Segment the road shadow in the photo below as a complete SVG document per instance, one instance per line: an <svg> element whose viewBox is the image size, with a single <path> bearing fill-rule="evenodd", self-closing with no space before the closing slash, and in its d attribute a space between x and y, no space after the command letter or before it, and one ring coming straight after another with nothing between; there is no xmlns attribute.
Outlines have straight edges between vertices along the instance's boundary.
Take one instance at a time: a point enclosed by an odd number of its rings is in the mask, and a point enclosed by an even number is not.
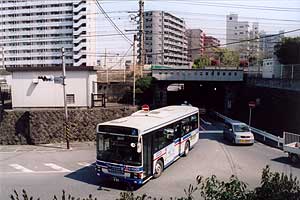
<svg viewBox="0 0 300 200"><path fill-rule="evenodd" d="M229 141L223 138L223 134L219 133L203 133L199 134L199 140L206 139L216 141L223 144L227 146L235 146L248 147L253 145L251 144L233 144Z"/></svg>
<svg viewBox="0 0 300 200"><path fill-rule="evenodd" d="M134 191L139 190L140 186L131 185L126 183L120 182L118 183L110 181L107 180L98 176L95 169L95 163L92 164L92 165L81 168L75 171L64 176L66 178L72 179L78 181L88 184L96 186L98 186L98 190L109 191L113 189L114 190L118 190L121 192L130 191Z"/></svg>
<svg viewBox="0 0 300 200"><path fill-rule="evenodd" d="M287 157L283 156L281 157L280 157L272 159L272 161L278 162L284 164L292 166L292 167L300 169L300 163L295 164L291 162L289 158L286 156Z"/></svg>

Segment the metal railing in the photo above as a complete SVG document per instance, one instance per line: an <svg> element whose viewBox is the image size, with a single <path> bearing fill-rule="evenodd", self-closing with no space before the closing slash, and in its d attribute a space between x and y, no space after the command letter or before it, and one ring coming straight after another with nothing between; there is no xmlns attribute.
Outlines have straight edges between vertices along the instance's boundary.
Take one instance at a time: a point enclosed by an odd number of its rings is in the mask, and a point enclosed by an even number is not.
<svg viewBox="0 0 300 200"><path fill-rule="evenodd" d="M284 137L284 144L289 144L295 142L299 142L300 144L300 135L294 134L295 133L284 132L283 137L284 135L283 139Z"/></svg>
<svg viewBox="0 0 300 200"><path fill-rule="evenodd" d="M279 137L265 131L252 127L250 127L252 132L257 135L261 136L263 141L266 142L267 138L268 139L272 141L277 143L277 147L280 148L283 146L284 142L284 138ZM221 114L217 112L215 112L216 115L221 118L225 120L232 120L232 119Z"/></svg>

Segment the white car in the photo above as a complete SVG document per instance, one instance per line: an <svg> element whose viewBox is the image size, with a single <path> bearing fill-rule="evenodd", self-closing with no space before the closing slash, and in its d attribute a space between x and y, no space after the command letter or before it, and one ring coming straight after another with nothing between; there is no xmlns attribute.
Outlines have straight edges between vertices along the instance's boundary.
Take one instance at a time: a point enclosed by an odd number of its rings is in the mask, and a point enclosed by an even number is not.
<svg viewBox="0 0 300 200"><path fill-rule="evenodd" d="M224 138L230 141L234 144L253 144L254 142L254 136L249 127L249 126L244 123L238 121L230 120L229 122L229 120L224 123L224 125L223 134Z"/></svg>

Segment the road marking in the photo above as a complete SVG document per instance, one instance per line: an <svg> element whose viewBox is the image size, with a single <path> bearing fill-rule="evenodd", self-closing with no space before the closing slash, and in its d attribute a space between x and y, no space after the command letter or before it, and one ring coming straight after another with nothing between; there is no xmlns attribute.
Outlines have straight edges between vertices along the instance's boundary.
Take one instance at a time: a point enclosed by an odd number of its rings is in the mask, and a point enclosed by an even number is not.
<svg viewBox="0 0 300 200"><path fill-rule="evenodd" d="M82 162L77 163L78 165L86 167L89 167L93 165L92 163Z"/></svg>
<svg viewBox="0 0 300 200"><path fill-rule="evenodd" d="M45 163L44 165L51 168L60 172L71 172L71 171L65 168L64 168L52 163Z"/></svg>
<svg viewBox="0 0 300 200"><path fill-rule="evenodd" d="M18 164L10 164L10 166L18 170L19 170L24 173L30 173L35 172L22 166Z"/></svg>

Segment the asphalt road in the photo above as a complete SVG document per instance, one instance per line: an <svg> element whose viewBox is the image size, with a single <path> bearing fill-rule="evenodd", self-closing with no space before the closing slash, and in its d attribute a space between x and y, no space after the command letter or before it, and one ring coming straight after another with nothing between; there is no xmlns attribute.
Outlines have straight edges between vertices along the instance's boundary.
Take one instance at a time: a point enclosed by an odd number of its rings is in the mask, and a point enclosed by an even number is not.
<svg viewBox="0 0 300 200"><path fill-rule="evenodd" d="M82 197L87 197L89 193L101 199L116 199L122 191L126 190L126 186L120 185L106 184L100 188L99 185L100 181L96 176L93 164L96 156L94 144L82 149L78 148L71 151L61 150L60 148L47 151L32 150L18 151L0 151L0 200L9 199L9 194L12 194L14 189L21 191L23 188L36 198L49 199L55 194L60 196L63 189L75 196ZM208 134L201 134L199 141L187 157L181 158L165 170L161 177L150 181L140 188L135 193L142 194L146 193L156 197L165 197L184 196L184 188L187 188L190 183L195 183L195 179L198 174L207 177L215 174L219 179L227 180L232 174L236 175L242 180L248 183L250 187L256 187L259 183L262 170L266 165L270 165L271 170L287 173L292 173L300 179L300 166L291 166L286 154L280 150L264 145L260 143L256 143L252 146L233 146L223 140L221 134Z"/></svg>

